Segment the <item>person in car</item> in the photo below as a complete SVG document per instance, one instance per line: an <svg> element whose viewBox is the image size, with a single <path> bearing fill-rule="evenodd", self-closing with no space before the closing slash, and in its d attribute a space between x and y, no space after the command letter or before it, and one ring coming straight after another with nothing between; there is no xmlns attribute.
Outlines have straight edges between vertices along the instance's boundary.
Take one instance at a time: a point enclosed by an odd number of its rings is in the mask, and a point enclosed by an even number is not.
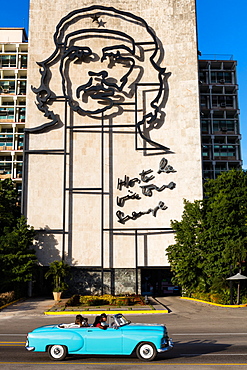
<svg viewBox="0 0 247 370"><path fill-rule="evenodd" d="M79 327L87 327L89 326L88 321L88 319L83 317L83 316L79 314L80 315L76 315L75 324L79 325Z"/></svg>
<svg viewBox="0 0 247 370"><path fill-rule="evenodd" d="M89 326L88 321L88 319L83 317L83 316L79 314L80 315L76 315L75 322L73 323L67 324L63 324L59 325L59 327L64 328L72 328L87 327Z"/></svg>
<svg viewBox="0 0 247 370"><path fill-rule="evenodd" d="M100 328L101 329L106 330L108 326L107 321L107 315L104 313L103 313L99 316L97 316L94 322L93 326L96 327Z"/></svg>

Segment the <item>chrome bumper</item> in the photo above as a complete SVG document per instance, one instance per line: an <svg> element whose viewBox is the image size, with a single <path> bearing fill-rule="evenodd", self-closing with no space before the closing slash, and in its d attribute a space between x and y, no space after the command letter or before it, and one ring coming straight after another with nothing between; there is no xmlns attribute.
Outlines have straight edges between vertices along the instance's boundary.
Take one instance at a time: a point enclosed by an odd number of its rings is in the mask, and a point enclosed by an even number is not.
<svg viewBox="0 0 247 370"><path fill-rule="evenodd" d="M171 350L174 346L174 344L171 338L168 340L168 344L167 346L163 348L157 349L158 353L167 352L165 351Z"/></svg>
<svg viewBox="0 0 247 370"><path fill-rule="evenodd" d="M24 346L26 347L24 348L28 351L34 351L35 349L35 347Z"/></svg>

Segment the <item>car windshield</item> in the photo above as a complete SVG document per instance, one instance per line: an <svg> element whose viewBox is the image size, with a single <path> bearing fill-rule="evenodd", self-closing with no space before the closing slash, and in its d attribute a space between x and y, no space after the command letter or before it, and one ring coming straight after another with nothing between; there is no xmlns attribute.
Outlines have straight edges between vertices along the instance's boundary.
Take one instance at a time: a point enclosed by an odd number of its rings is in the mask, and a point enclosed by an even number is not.
<svg viewBox="0 0 247 370"><path fill-rule="evenodd" d="M115 318L116 323L118 326L122 326L130 324L131 321L126 319L122 314L118 314L114 316Z"/></svg>

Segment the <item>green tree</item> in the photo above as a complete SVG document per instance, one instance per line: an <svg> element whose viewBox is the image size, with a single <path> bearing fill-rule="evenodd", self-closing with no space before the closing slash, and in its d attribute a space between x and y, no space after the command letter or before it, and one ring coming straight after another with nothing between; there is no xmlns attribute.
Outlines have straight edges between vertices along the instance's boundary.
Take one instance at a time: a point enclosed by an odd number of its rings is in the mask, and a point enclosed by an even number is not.
<svg viewBox="0 0 247 370"><path fill-rule="evenodd" d="M1 228L0 235L0 268L1 272L0 289L1 291L14 290L18 294L25 293L26 284L25 283L31 279L33 270L36 265L36 259L35 252L30 248L35 234L34 229L28 225L24 216L21 216L20 209L18 202L18 194L12 181L8 179L0 182L0 224Z"/></svg>
<svg viewBox="0 0 247 370"><path fill-rule="evenodd" d="M242 170L232 170L222 174L215 180L210 180L205 183L205 198L204 202L206 231L205 240L207 248L210 252L207 256L207 262L205 265L205 271L207 275L209 285L212 285L215 279L218 280L222 277L229 276L231 267L238 270L246 259L247 247L247 173Z"/></svg>
<svg viewBox="0 0 247 370"><path fill-rule="evenodd" d="M0 182L0 236L6 233L6 228L10 229L16 225L17 220L21 215L21 210L19 205L18 207L19 201L19 196L14 184L11 179L6 179Z"/></svg>
<svg viewBox="0 0 247 370"><path fill-rule="evenodd" d="M192 203L188 201L184 201L184 211L182 217L182 221L172 221L171 225L175 233L175 238L176 244L172 245L167 248L167 253L171 268L175 275L174 282L183 287L183 289L188 295L195 290L198 285L203 283L202 266L204 262L205 256L203 245L203 205L202 201L196 201Z"/></svg>
<svg viewBox="0 0 247 370"><path fill-rule="evenodd" d="M175 238L176 244L169 246L168 251L168 257L175 275L175 281L185 289L187 294L193 293L196 289L206 292L224 290L226 286L226 277L229 277L231 270L237 272L239 268L245 269L245 263L247 252L247 173L242 170L230 170L232 171L222 173L217 179L207 181L204 186L205 192L205 198L201 201L196 201L192 203L185 201L184 213L180 222L176 221L172 221L172 226L176 234Z"/></svg>

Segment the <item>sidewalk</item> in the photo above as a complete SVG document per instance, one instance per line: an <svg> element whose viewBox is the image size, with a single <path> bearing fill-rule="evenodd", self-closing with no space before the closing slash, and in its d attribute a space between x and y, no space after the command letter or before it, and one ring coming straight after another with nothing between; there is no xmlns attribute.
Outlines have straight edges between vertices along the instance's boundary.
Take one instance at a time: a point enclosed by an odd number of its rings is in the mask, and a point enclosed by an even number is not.
<svg viewBox="0 0 247 370"><path fill-rule="evenodd" d="M120 312L126 314L146 314L165 313L169 312L166 306L162 305L159 301L149 296L150 303L154 309L152 309L149 305L145 305L137 308L125 306L113 308L107 311L105 308L95 308L91 307L87 310L79 309L78 311L78 307L71 307L63 308L65 306L57 305L53 299L41 298L30 298L23 300L18 301L0 310L0 315L26 315L24 314L33 315L72 315L79 314L90 315L94 315L104 311L104 312L114 314Z"/></svg>
<svg viewBox="0 0 247 370"><path fill-rule="evenodd" d="M26 315L24 314L33 315L43 315L45 311L50 309L54 304L54 300L53 299L41 298L27 298L29 299L21 300L17 301L1 309L0 310L0 317L3 315L7 316L8 315Z"/></svg>

